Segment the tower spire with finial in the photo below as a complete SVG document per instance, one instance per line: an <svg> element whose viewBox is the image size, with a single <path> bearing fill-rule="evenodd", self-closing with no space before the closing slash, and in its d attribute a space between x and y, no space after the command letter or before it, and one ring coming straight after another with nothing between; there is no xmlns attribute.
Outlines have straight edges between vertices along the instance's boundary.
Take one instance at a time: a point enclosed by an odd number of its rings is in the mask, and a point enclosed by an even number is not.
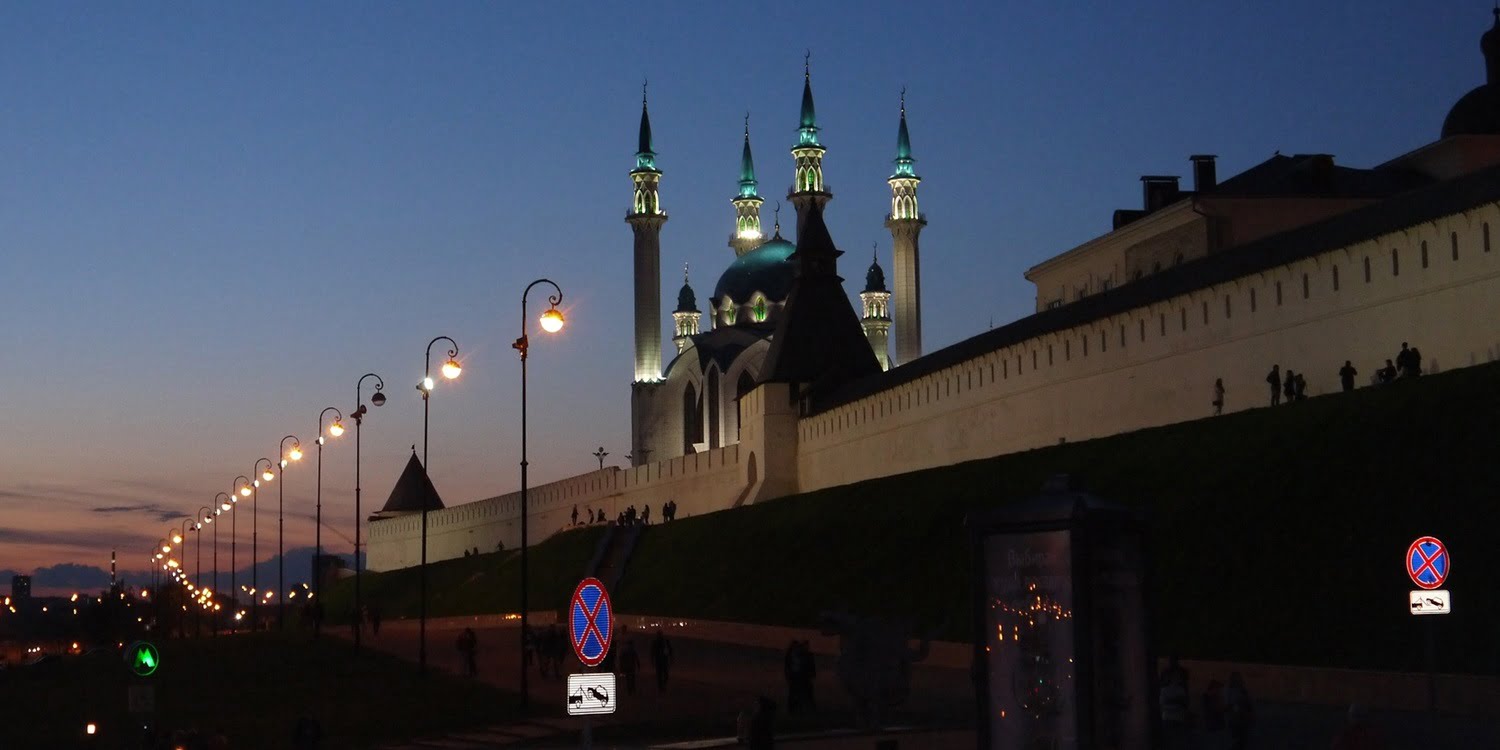
<svg viewBox="0 0 1500 750"><path fill-rule="evenodd" d="M755 174L748 127L749 115L747 110L744 121L744 132L740 170L738 194L732 200L736 213L735 231L731 235L728 243L734 250L737 257L742 256L762 244L763 238L760 210L763 200L758 194L758 182Z"/></svg>
<svg viewBox="0 0 1500 750"><path fill-rule="evenodd" d="M921 325L919 235L926 222L918 207L918 187L921 179L915 172L905 108L905 86L900 93L898 136L894 173L887 179L892 195L891 211L886 220L886 227L891 231L893 239L894 303L893 327L895 334L895 365L902 365L921 356Z"/></svg>

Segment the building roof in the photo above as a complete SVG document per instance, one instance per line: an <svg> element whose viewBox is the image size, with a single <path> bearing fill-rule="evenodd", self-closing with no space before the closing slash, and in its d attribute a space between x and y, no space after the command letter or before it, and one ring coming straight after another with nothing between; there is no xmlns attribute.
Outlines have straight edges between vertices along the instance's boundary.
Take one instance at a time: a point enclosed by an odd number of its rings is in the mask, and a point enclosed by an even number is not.
<svg viewBox="0 0 1500 750"><path fill-rule="evenodd" d="M872 262L867 271L864 292L888 292L886 285L885 278L883 270L878 263L878 259L874 257L872 251Z"/></svg>
<svg viewBox="0 0 1500 750"><path fill-rule="evenodd" d="M764 294L769 301L780 302L786 299L790 291L795 273L795 265L788 259L796 249L794 245L782 238L778 232L773 238L734 260L721 276L714 290L711 306L718 308L727 295L735 304L748 304L756 291Z"/></svg>
<svg viewBox="0 0 1500 750"><path fill-rule="evenodd" d="M1190 261L1145 278L1054 309L1045 310L933 352L907 364L851 382L814 400L813 411L822 411L881 392L988 353L1050 333L1062 331L1144 307L1217 284L1248 276L1489 203L1500 202L1500 167L1491 167L1451 180L1419 188L1321 221L1232 249Z"/></svg>
<svg viewBox="0 0 1500 750"><path fill-rule="evenodd" d="M1208 197L1286 197L1377 198L1390 196L1414 187L1412 176L1404 172L1388 169L1358 169L1335 164L1332 155L1319 154L1282 155L1278 154L1220 183L1203 194Z"/></svg>
<svg viewBox="0 0 1500 750"><path fill-rule="evenodd" d="M898 130L897 156L894 162L897 166L891 178L906 177L916 177L913 166L915 160L912 156L909 133L905 114L904 89L901 96L900 119Z"/></svg>
<svg viewBox="0 0 1500 750"><path fill-rule="evenodd" d="M1494 9L1494 26L1481 36L1480 47L1485 60L1486 83L1470 91L1455 104L1446 117L1441 132L1441 136L1500 134L1500 6Z"/></svg>
<svg viewBox="0 0 1500 750"><path fill-rule="evenodd" d="M424 508L429 511L440 510L444 505L435 489L422 464L413 451L408 463L394 486L388 499L377 515L421 512Z"/></svg>
<svg viewBox="0 0 1500 750"><path fill-rule="evenodd" d="M711 363L716 364L721 372L727 372L734 361L748 348L761 341L771 337L775 329L775 323L766 322L717 327L707 332L691 336L693 346L673 359L664 370L664 376L669 376L675 367L690 363L701 372L706 370Z"/></svg>
<svg viewBox="0 0 1500 750"><path fill-rule="evenodd" d="M776 328L766 357L762 381L806 384L808 393L823 392L872 373L880 372L881 368L837 274L836 260L839 255L822 217L822 208L810 206L793 260L797 263L797 274Z"/></svg>
<svg viewBox="0 0 1500 750"><path fill-rule="evenodd" d="M745 126L739 182L739 189L738 198L758 198L758 186L753 163L748 126L749 115L747 114L745 120Z"/></svg>
<svg viewBox="0 0 1500 750"><path fill-rule="evenodd" d="M817 136L819 128L816 123L816 116L813 98L810 85L810 62L805 62L804 81L804 89L802 95L799 123L799 139L798 146L820 146Z"/></svg>
<svg viewBox="0 0 1500 750"><path fill-rule="evenodd" d="M643 85L642 111L638 135L638 148L636 156L637 166L634 171L641 172L656 171L654 161L655 153L653 149L653 141L645 90Z"/></svg>
<svg viewBox="0 0 1500 750"><path fill-rule="evenodd" d="M694 292L689 283L687 266L684 266L684 283L678 294L677 308L673 312L680 313L692 313L699 312Z"/></svg>

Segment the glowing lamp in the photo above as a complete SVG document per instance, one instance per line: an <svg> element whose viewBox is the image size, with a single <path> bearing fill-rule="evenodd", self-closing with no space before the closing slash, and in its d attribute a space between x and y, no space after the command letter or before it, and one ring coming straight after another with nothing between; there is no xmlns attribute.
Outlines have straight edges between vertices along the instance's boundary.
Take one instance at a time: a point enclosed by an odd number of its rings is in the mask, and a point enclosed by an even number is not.
<svg viewBox="0 0 1500 750"><path fill-rule="evenodd" d="M449 380L456 379L461 373L462 369L460 364L456 359L450 358L443 365L441 369L443 376Z"/></svg>
<svg viewBox="0 0 1500 750"><path fill-rule="evenodd" d="M182 543L183 539L180 534L174 533L171 539L173 544L178 544Z"/></svg>
<svg viewBox="0 0 1500 750"><path fill-rule="evenodd" d="M334 437L339 437L344 433L345 429L340 421L336 421L330 426L329 431L330 435Z"/></svg>
<svg viewBox="0 0 1500 750"><path fill-rule="evenodd" d="M432 378L428 377L424 377L418 387L425 392L431 392L434 386L434 382Z"/></svg>
<svg viewBox="0 0 1500 750"><path fill-rule="evenodd" d="M249 497L252 492L251 488L247 485L248 486L242 486L239 491L241 495L245 497Z"/></svg>
<svg viewBox="0 0 1500 750"><path fill-rule="evenodd" d="M294 445L288 455L294 461L299 461L303 457L303 453L300 449L300 445Z"/></svg>
<svg viewBox="0 0 1500 750"><path fill-rule="evenodd" d="M565 322L563 314L554 307L541 314L540 323L543 330L549 333L555 333L559 331L563 328Z"/></svg>
<svg viewBox="0 0 1500 750"><path fill-rule="evenodd" d="M264 470L263 469L262 478L264 481L269 482L274 479L274 475L268 466L268 468Z"/></svg>

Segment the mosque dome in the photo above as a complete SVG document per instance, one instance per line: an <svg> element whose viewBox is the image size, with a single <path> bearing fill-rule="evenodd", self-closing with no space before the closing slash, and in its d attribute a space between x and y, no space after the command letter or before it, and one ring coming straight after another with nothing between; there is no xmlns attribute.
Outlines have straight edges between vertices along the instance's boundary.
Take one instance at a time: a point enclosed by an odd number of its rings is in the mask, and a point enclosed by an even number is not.
<svg viewBox="0 0 1500 750"><path fill-rule="evenodd" d="M873 292L887 292L884 273L877 260L872 259L872 262L867 271L866 278L866 285L864 292L868 293Z"/></svg>
<svg viewBox="0 0 1500 750"><path fill-rule="evenodd" d="M794 245L778 235L733 261L720 278L715 288L711 304L718 306L727 295L735 304L750 304L752 295L759 291L769 302L783 302L789 294L797 265L787 258L796 250Z"/></svg>
<svg viewBox="0 0 1500 750"><path fill-rule="evenodd" d="M1487 83L1468 92L1451 109L1444 122L1441 135L1445 138L1457 135L1500 135L1500 7L1495 12L1495 25L1482 36L1480 46L1485 59Z"/></svg>
<svg viewBox="0 0 1500 750"><path fill-rule="evenodd" d="M686 279L678 294L678 302L675 312L682 313L690 313L699 312L694 292Z"/></svg>

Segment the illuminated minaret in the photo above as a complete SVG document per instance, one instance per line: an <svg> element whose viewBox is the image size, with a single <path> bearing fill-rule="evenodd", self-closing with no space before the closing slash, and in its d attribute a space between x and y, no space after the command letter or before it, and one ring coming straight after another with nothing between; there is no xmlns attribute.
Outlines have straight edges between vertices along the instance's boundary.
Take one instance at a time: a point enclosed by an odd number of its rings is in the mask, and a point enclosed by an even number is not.
<svg viewBox="0 0 1500 750"><path fill-rule="evenodd" d="M626 218L634 232L635 336L635 383L659 382L662 375L660 299L660 231L668 217L660 208L658 189L661 172L656 169L649 118L643 86L643 107L640 123L636 167L630 173L634 186L633 206Z"/></svg>
<svg viewBox="0 0 1500 750"><path fill-rule="evenodd" d="M892 207L885 223L893 238L894 292L895 301L894 330L896 335L895 362L897 366L910 362L922 355L919 238L921 230L927 223L918 208L917 189L921 179L915 174L905 113L903 89L901 100L897 150L896 169L888 180L892 193Z"/></svg>
<svg viewBox="0 0 1500 750"><path fill-rule="evenodd" d="M732 201L736 211L736 228L729 241L729 245L739 257L762 244L764 240L761 227L760 210L763 200L758 194L758 183L755 176L750 144L747 113L745 120L745 126L738 194Z"/></svg>
<svg viewBox="0 0 1500 750"><path fill-rule="evenodd" d="M672 315L674 322L674 334L673 341L676 345L678 354L682 353L691 342L691 337L699 334L701 313L698 308L694 292L689 284L688 275L688 266L684 263L684 283L679 291L677 306Z"/></svg>
<svg viewBox="0 0 1500 750"><path fill-rule="evenodd" d="M805 59L804 82L798 132L798 142L791 150L795 163L794 183L787 197L797 210L798 238L800 242L803 227L812 207L822 209L831 198L831 193L826 191L823 177L822 160L826 150L818 140L815 109L810 84L810 53Z"/></svg>
<svg viewBox="0 0 1500 750"><path fill-rule="evenodd" d="M892 323L889 313L890 292L886 289L883 269L879 265L872 248L872 263L867 272L866 287L860 295L863 309L861 324L865 334L883 370L889 370L891 365L888 344L888 336Z"/></svg>

